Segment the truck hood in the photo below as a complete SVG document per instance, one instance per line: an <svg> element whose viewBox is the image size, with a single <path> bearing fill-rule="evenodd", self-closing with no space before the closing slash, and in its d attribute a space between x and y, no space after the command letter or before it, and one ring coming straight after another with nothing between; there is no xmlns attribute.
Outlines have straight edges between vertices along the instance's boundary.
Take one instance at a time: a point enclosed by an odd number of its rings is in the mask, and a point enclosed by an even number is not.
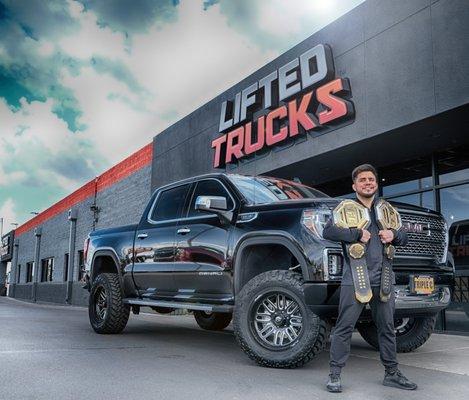
<svg viewBox="0 0 469 400"><path fill-rule="evenodd" d="M123 232L136 231L138 225L137 224L133 224L131 225L119 226L110 228L102 229L97 230L90 233L90 237L106 235L111 234L119 233Z"/></svg>
<svg viewBox="0 0 469 400"><path fill-rule="evenodd" d="M246 211L262 211L284 209L317 207L322 208L328 208L331 210L335 208L344 198L337 198L323 197L325 198L302 199L281 201L265 204L246 206ZM437 215L441 215L433 210L426 208L390 200L389 203L396 207L397 210L412 212L412 211L423 212Z"/></svg>

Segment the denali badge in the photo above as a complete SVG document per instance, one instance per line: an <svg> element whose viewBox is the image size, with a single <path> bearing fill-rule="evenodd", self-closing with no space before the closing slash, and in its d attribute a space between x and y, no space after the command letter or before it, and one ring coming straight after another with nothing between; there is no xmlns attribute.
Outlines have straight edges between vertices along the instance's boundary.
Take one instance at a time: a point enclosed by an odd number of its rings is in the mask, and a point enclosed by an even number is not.
<svg viewBox="0 0 469 400"><path fill-rule="evenodd" d="M212 272L200 272L197 274L207 276L207 275L209 276L218 275L222 275L224 274L220 271L216 271Z"/></svg>

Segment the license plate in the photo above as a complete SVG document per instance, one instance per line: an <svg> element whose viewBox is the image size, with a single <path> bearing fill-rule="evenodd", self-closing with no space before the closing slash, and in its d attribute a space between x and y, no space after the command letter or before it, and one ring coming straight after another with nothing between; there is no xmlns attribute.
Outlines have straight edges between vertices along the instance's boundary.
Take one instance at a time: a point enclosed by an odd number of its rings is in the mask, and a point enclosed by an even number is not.
<svg viewBox="0 0 469 400"><path fill-rule="evenodd" d="M433 293L434 289L434 278L429 276L414 276L412 277L411 286L411 290L413 293L420 294L429 294Z"/></svg>

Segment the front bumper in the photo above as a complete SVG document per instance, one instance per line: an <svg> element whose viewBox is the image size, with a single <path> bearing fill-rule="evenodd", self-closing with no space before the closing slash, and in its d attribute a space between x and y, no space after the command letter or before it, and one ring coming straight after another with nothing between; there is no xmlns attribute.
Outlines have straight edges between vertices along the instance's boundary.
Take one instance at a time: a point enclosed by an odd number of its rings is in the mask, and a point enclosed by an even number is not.
<svg viewBox="0 0 469 400"><path fill-rule="evenodd" d="M437 286L434 293L427 295L416 295L411 293L407 287L403 286L395 286L395 305L396 313L405 310L432 312L432 311L437 312L445 308L450 304L451 298L451 292L449 286Z"/></svg>
<svg viewBox="0 0 469 400"><path fill-rule="evenodd" d="M399 317L421 315L434 314L444 309L450 304L451 298L451 293L450 286L446 285L436 285L434 293L427 295L417 295L410 292L408 286L402 285L395 285L395 316ZM309 308L316 314L325 318L336 318L338 314L338 310L340 295L340 286L323 283L304 284L305 301ZM371 308L367 303L360 319L367 319L371 317Z"/></svg>

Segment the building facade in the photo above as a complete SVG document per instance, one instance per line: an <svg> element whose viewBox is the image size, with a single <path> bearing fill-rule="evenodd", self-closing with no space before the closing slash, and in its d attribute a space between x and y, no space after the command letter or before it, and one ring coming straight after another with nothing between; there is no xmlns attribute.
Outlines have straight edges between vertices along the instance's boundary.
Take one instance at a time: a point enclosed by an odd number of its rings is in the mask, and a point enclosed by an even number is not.
<svg viewBox="0 0 469 400"><path fill-rule="evenodd" d="M465 0L444 0L388 1L368 0L154 137L152 145L132 158L149 157L149 161L106 186L94 181L51 208L58 212L47 210L16 230L11 260L15 284L10 293L14 297L31 299L35 284L26 282L32 274L39 278L35 292L36 300L63 301L67 296L67 280L77 282L80 260L78 252L88 230L138 221L139 215L152 191L160 185L198 174L221 170L245 174L264 174L300 180L333 196L351 196L350 171L359 163L370 162L378 168L381 196L441 211L451 227L450 249L454 255L457 276L453 307L440 317L439 329L469 331L468 285L469 231L469 83L469 8ZM72 303L82 304L85 300L72 283ZM66 254L72 254L73 223L76 227L73 263L67 261ZM65 279L65 264L73 265L73 277Z"/></svg>

